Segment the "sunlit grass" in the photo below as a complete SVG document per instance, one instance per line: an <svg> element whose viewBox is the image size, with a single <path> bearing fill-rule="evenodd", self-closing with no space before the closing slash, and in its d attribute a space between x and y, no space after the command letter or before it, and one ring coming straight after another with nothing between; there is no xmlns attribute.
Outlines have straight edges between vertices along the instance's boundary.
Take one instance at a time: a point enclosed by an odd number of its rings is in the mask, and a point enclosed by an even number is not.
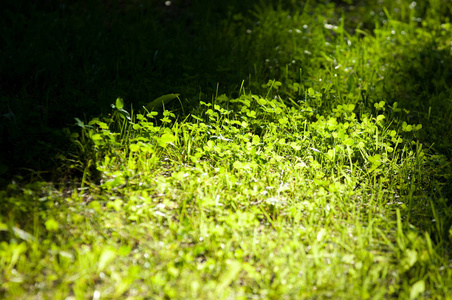
<svg viewBox="0 0 452 300"><path fill-rule="evenodd" d="M452 211L450 207L450 95L447 78L451 36L450 26L437 10L442 3L418 8L405 1L396 12L390 3L376 18L375 28L350 29L333 14L332 6L294 7L290 13L285 7L257 6L253 15L260 21L236 38L252 48L257 72L232 95L222 94L202 98L184 115L164 108L169 105L184 107L180 94L165 95L139 108L131 108L127 99L117 98L110 114L89 120L76 119L76 127L64 131L73 143L73 149L63 159L62 182L11 183L0 193L2 214L0 218L0 295L9 298L51 298L256 299L342 298L358 299L399 297L403 299L446 298L452 291L452 273L450 263L450 231ZM82 175L71 182L71 172L78 172ZM439 69L431 60L444 61ZM244 29L236 24L227 30ZM433 56L424 53L433 46ZM239 23L240 15L232 19Z"/></svg>

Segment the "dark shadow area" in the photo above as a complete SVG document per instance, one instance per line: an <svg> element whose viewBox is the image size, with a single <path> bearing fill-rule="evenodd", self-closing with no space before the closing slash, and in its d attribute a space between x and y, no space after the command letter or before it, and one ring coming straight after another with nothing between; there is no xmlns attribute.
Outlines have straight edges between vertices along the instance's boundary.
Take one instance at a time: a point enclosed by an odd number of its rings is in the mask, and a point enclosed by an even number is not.
<svg viewBox="0 0 452 300"><path fill-rule="evenodd" d="M415 138L419 143L412 143L412 152L420 149L419 145L422 144L423 148L430 148L429 156L425 164L418 166L419 170L414 170L409 174L403 174L413 185L413 195L405 195L406 199L419 203L416 210L411 211L410 223L430 233L436 242L449 240L449 231L452 225L452 217L449 212L452 204L452 93L452 57L450 49L440 49L434 41L420 43L421 36L419 41L414 41L409 45L399 45L398 49L394 51L393 57L388 57L389 64L385 74L386 83L382 90L388 103L398 102L400 106L407 110L402 119L410 124L422 124L422 130L415 134ZM436 211L432 212L433 207Z"/></svg>
<svg viewBox="0 0 452 300"><path fill-rule="evenodd" d="M0 115L0 140L2 151L0 163L0 176L8 178L24 168L39 171L47 171L57 165L54 158L57 153L66 151L69 141L60 129L73 126L75 117L86 119L110 112L110 105L118 97L124 98L129 105L136 109L162 95L170 93L180 93L186 110L201 98L211 98L214 93L231 93L238 90L241 81L253 71L253 66L246 61L246 40L234 39L244 22L243 14L254 5L254 1L159 1L155 0L79 1L7 1L0 3ZM181 108L178 102L171 109L180 114Z"/></svg>

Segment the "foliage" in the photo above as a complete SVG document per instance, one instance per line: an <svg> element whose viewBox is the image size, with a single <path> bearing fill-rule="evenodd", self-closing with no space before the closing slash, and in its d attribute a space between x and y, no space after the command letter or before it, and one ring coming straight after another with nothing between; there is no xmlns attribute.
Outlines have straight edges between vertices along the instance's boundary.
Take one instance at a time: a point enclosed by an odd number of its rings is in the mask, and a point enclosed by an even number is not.
<svg viewBox="0 0 452 300"><path fill-rule="evenodd" d="M248 11L245 4L232 1L226 15L210 33L203 31L212 43L187 56L195 59L229 51L233 53L203 68L195 63L185 66L207 86L212 78L249 78L234 90L232 83L225 91L212 85L211 96L187 92L198 87L183 80L165 90L143 102L119 98L100 117L76 117L74 127L62 131L73 146L60 157L60 179L52 182L13 179L0 193L0 296L7 298L140 298L171 299L262 298L266 299L295 298L444 298L451 293L450 245L452 218L450 200L452 196L450 58L451 27L448 15L452 6L445 1L416 2L399 0L374 7L360 0L352 7L341 1L317 3L292 1L262 2ZM192 7L202 18L188 28L201 29L202 21L211 22L221 4L207 4L205 16L199 3ZM142 53L132 46L122 58L138 60L124 66L137 67ZM180 23L171 28L182 43L186 28ZM9 134L16 129L5 120L0 129ZM232 47L212 51L227 41L235 41ZM186 76L169 67L171 76ZM144 82L150 78L139 72L137 79ZM98 81L89 88L104 91ZM78 85L68 90L76 94ZM116 27L114 22L102 25Z"/></svg>

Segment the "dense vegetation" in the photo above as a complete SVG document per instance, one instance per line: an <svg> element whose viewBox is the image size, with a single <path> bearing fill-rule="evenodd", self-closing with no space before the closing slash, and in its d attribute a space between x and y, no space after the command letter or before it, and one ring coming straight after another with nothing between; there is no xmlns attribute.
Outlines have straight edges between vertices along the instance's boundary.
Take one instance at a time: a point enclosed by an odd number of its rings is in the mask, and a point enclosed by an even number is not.
<svg viewBox="0 0 452 300"><path fill-rule="evenodd" d="M0 163L0 298L52 298L253 299L348 298L357 299L398 297L403 299L444 298L452 293L451 245L452 229L452 22L452 4L445 0L415 1L398 0L360 1L167 1L46 1L31 3L24 1L1 1L0 92L2 159Z"/></svg>

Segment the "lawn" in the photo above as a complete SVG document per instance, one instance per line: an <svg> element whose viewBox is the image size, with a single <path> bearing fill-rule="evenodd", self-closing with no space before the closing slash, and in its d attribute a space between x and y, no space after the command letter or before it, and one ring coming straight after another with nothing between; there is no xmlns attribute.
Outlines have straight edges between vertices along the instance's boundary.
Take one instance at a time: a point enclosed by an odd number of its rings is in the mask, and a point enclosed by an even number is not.
<svg viewBox="0 0 452 300"><path fill-rule="evenodd" d="M2 160L0 166L0 298L17 299L377 299L448 299L452 293L452 20L452 3L439 0L423 1L383 0L370 4L365 1L148 1L48 1L32 4L21 1L5 1L1 10L0 91Z"/></svg>

